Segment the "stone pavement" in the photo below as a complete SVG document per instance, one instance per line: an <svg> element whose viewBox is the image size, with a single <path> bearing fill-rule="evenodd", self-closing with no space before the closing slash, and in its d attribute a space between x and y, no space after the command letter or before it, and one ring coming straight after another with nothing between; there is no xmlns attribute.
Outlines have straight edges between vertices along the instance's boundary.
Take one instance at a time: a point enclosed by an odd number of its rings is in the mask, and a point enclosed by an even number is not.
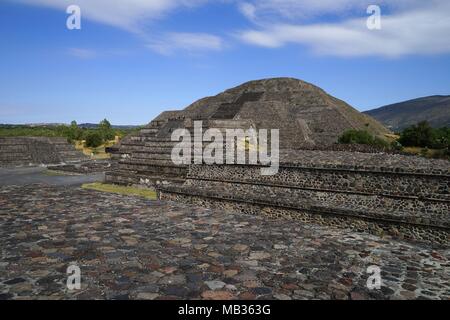
<svg viewBox="0 0 450 320"><path fill-rule="evenodd" d="M33 185L0 187L0 299L256 299L450 299L450 249L399 241L346 230L307 225L287 220L273 220L240 214L232 214L169 202L161 202L70 187ZM81 268L82 290L69 291L66 287L67 267L74 262ZM383 284L380 290L370 290L365 287L369 275L365 270L373 264L381 267Z"/></svg>
<svg viewBox="0 0 450 320"><path fill-rule="evenodd" d="M0 168L0 186L17 185L44 184L56 186L79 186L85 183L98 182L104 181L104 172L98 172L83 174L77 174L61 172L51 172L45 167L16 167L14 168Z"/></svg>

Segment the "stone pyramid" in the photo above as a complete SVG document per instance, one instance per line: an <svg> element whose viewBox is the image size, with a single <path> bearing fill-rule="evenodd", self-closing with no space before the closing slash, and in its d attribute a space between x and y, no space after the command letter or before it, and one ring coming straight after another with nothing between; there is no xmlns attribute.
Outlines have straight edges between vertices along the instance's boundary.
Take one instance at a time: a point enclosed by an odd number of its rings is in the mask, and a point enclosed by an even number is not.
<svg viewBox="0 0 450 320"><path fill-rule="evenodd" d="M173 130L180 128L192 129L194 121L202 120L205 128L233 129L235 128L280 129L280 149L296 149L320 147L331 145L337 142L339 136L347 129L364 129L375 135L382 135L389 132L385 127L370 117L359 112L346 103L329 95L321 89L304 81L291 78L276 78L248 82L212 97L207 97L195 102L182 111L168 111L161 114L136 135L126 137L115 150L115 158L119 160L119 170L107 174L107 181L116 183L153 185L157 183L184 181L186 167L176 166L171 162L170 154L175 142L170 141Z"/></svg>

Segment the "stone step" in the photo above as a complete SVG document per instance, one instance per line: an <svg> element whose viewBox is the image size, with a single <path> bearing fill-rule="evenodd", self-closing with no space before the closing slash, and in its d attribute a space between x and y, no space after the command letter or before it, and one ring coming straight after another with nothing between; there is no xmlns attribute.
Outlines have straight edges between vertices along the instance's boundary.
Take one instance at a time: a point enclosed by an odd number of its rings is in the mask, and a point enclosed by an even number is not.
<svg viewBox="0 0 450 320"><path fill-rule="evenodd" d="M162 148L170 148L172 149L177 143L178 142L166 141L148 141L144 143L145 147L151 148L155 147Z"/></svg>
<svg viewBox="0 0 450 320"><path fill-rule="evenodd" d="M171 161L171 154L167 153L156 153L138 152L134 152L131 154L131 158L134 160L156 160Z"/></svg>
<svg viewBox="0 0 450 320"><path fill-rule="evenodd" d="M121 160L118 165L120 170L139 172L145 175L163 174L167 174L178 175L185 177L187 173L187 168L184 166L175 166L172 162L162 161L157 161L143 162L135 161Z"/></svg>
<svg viewBox="0 0 450 320"><path fill-rule="evenodd" d="M130 171L130 173L136 173L140 174L144 176L151 176L156 175L160 176L165 175L172 177L176 177L185 178L186 172L185 168L169 167L146 166L140 166L136 165L132 166L128 166L119 164L119 169L125 171Z"/></svg>
<svg viewBox="0 0 450 320"><path fill-rule="evenodd" d="M157 127L153 128L145 128L140 130L139 133L143 135L150 134L156 134L159 130L159 128Z"/></svg>
<svg viewBox="0 0 450 320"><path fill-rule="evenodd" d="M0 153L0 160L7 160L11 159L12 160L16 159L21 160L31 160L31 155L28 153Z"/></svg>
<svg viewBox="0 0 450 320"><path fill-rule="evenodd" d="M364 193L384 195L425 198L450 201L450 179L445 175L434 175L354 170L342 170L335 168L292 167L280 165L277 175L265 176L261 175L261 166L243 165L191 165L189 171L189 177L199 179L221 181L233 181L251 184L265 184L328 191L342 191L350 193Z"/></svg>
<svg viewBox="0 0 450 320"><path fill-rule="evenodd" d="M77 152L77 151L73 145L65 144L58 144L54 145L57 151L73 151Z"/></svg>
<svg viewBox="0 0 450 320"><path fill-rule="evenodd" d="M32 160L14 160L10 161L4 160L0 160L0 166L3 167L10 167L25 166L29 166L33 165Z"/></svg>
<svg viewBox="0 0 450 320"><path fill-rule="evenodd" d="M183 165L177 165L172 162L171 159L163 160L142 159L135 159L131 158L129 159L124 159L118 162L120 163L118 164L135 165L157 166L172 167L182 167L186 169L187 169L187 166Z"/></svg>
<svg viewBox="0 0 450 320"><path fill-rule="evenodd" d="M121 154L127 154L130 156L134 153L139 153L158 154L171 154L172 152L172 148L161 148L153 147L155 148L147 147L144 147L140 148L121 148L120 153Z"/></svg>
<svg viewBox="0 0 450 320"><path fill-rule="evenodd" d="M0 152L3 153L12 153L23 152L27 152L28 150L28 146L26 145L22 145L18 144L20 145L0 145Z"/></svg>
<svg viewBox="0 0 450 320"><path fill-rule="evenodd" d="M129 137L129 138L128 142L135 143L142 143L154 141L158 141L158 138L154 137L156 136L142 135L138 135L140 136L135 136ZM124 143L126 143L125 141Z"/></svg>
<svg viewBox="0 0 450 320"><path fill-rule="evenodd" d="M134 185L143 186L151 188L155 188L156 184L168 184L166 183L175 184L181 184L186 180L175 176L171 176L167 175L161 176L155 174L153 175L145 175L137 173L131 173L127 171L118 170L116 171L107 172L105 176L105 182L110 183L125 185Z"/></svg>

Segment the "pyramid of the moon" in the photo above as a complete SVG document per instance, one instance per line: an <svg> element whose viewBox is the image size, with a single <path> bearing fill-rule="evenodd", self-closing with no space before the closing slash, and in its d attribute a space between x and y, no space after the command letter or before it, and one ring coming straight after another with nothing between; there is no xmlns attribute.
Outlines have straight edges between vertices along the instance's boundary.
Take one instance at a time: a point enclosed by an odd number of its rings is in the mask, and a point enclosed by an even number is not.
<svg viewBox="0 0 450 320"><path fill-rule="evenodd" d="M280 149L322 148L336 143L340 135L347 129L364 129L375 135L382 135L389 132L385 127L372 118L359 112L346 103L329 95L322 89L303 81L290 78L276 78L248 82L212 97L206 97L195 102L182 111L168 111L161 114L136 135L126 137L117 148L115 156L119 160L119 170L107 174L107 180L111 182L133 184L151 184L164 181L175 182L179 180L183 181L186 168L174 165L171 161L170 154L175 142L171 142L171 133L178 128L192 129L194 121L202 120L204 129L210 128L229 129L239 128L271 129L279 129Z"/></svg>

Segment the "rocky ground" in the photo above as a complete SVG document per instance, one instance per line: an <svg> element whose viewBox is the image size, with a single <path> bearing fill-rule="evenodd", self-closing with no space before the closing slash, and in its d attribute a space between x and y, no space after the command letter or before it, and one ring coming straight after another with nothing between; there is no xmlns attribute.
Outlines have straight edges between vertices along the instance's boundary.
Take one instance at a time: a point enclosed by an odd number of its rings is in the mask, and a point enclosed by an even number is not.
<svg viewBox="0 0 450 320"><path fill-rule="evenodd" d="M33 185L18 187L10 186L0 187L0 299L31 299L40 298L63 299L326 299L450 299L450 249L410 243L338 229L307 225L285 220L272 220L239 214L232 214L168 202L149 201L141 198L102 193L71 187ZM81 290L69 291L66 286L67 267L76 263L81 269ZM367 268L373 265L381 266L382 284L381 290L369 290L366 285L368 277Z"/></svg>

